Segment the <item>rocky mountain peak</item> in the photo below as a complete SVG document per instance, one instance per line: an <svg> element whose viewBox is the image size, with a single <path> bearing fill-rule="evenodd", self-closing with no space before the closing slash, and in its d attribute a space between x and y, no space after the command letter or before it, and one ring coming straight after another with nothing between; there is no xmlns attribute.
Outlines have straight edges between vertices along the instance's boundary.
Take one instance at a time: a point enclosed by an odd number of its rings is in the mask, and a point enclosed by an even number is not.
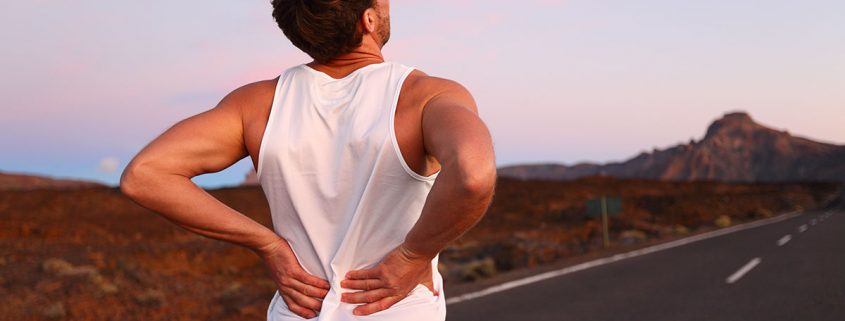
<svg viewBox="0 0 845 321"><path fill-rule="evenodd" d="M755 122L747 112L732 112L724 115L722 118L715 121L710 125L705 136L705 140L716 138L721 136L727 138L734 138L746 136L758 130L765 129L765 127Z"/></svg>

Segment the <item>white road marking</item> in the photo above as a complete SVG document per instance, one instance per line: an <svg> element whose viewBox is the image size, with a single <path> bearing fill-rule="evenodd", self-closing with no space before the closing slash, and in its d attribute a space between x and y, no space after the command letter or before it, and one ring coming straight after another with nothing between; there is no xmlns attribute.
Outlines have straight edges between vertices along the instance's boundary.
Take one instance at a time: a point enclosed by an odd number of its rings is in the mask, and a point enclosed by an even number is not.
<svg viewBox="0 0 845 321"><path fill-rule="evenodd" d="M793 237L789 234L784 236L777 241L778 246L782 246L789 242L792 238Z"/></svg>
<svg viewBox="0 0 845 321"><path fill-rule="evenodd" d="M726 281L727 284L731 284L736 282L755 267L761 262L761 258L757 257L750 261L745 265L727 278Z"/></svg>
<svg viewBox="0 0 845 321"><path fill-rule="evenodd" d="M798 231L802 233L806 231L807 231L808 227L805 223L804 225L799 226Z"/></svg>
<svg viewBox="0 0 845 321"><path fill-rule="evenodd" d="M548 279L607 264L668 249L744 230L779 222L801 215L800 211L794 211L782 215L757 221L741 224L672 241L641 249L636 250L582 263L556 270L546 272L524 278L502 283L474 292L467 293L446 299L446 304L452 304L470 300Z"/></svg>
<svg viewBox="0 0 845 321"><path fill-rule="evenodd" d="M810 225L814 225L813 226L817 224L817 220L816 219L812 219L810 222Z"/></svg>

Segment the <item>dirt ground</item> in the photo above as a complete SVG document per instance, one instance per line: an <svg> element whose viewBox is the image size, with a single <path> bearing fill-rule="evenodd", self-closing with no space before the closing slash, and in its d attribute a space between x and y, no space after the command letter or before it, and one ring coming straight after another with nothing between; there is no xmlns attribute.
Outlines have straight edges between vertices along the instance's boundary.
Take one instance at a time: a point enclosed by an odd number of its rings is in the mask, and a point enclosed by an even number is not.
<svg viewBox="0 0 845 321"><path fill-rule="evenodd" d="M268 304L276 288L258 257L246 249L193 234L134 204L114 188L94 187L64 190L0 191L0 320L138 320L153 321L176 320L264 320ZM603 251L600 220L585 218L585 200L602 195L621 197L623 212L610 223L612 248L623 248L677 237L703 229L713 229L795 210L814 208L837 192L839 185L818 183L772 184L732 184L709 182L685 183L589 178L572 182L547 182L500 179L491 210L476 227L449 246L441 255L441 269L446 281L445 293L448 297L450 287L487 279L500 273L545 265ZM269 210L260 187L239 187L208 191L223 202L261 223L270 226Z"/></svg>

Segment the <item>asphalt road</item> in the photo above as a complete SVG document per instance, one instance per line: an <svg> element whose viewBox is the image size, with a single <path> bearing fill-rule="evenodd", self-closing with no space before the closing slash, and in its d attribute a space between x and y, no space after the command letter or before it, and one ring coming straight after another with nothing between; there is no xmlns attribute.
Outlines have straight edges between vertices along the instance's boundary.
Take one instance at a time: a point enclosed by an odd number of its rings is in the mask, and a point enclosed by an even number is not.
<svg viewBox="0 0 845 321"><path fill-rule="evenodd" d="M827 209L807 212L779 222L747 229L716 237L563 275L473 299L447 305L447 321L531 321L554 320L603 321L610 320L641 321L720 320L755 321L798 320L803 321L826 320L845 320L845 201L841 200Z"/></svg>

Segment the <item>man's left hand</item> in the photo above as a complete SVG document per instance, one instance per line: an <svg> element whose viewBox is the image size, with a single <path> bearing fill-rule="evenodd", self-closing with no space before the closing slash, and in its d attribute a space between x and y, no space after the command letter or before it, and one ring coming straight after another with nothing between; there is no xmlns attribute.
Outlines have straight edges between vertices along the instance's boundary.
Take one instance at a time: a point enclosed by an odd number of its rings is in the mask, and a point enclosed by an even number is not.
<svg viewBox="0 0 845 321"><path fill-rule="evenodd" d="M374 268L349 271L346 275L346 279L341 281L341 287L350 289L363 290L358 292L342 293L340 301L348 303L364 303L358 307L353 310L354 315L367 315L387 309L404 298L419 284L425 285L435 295L439 294L434 288L432 276L432 260L415 254L400 245L392 251Z"/></svg>

